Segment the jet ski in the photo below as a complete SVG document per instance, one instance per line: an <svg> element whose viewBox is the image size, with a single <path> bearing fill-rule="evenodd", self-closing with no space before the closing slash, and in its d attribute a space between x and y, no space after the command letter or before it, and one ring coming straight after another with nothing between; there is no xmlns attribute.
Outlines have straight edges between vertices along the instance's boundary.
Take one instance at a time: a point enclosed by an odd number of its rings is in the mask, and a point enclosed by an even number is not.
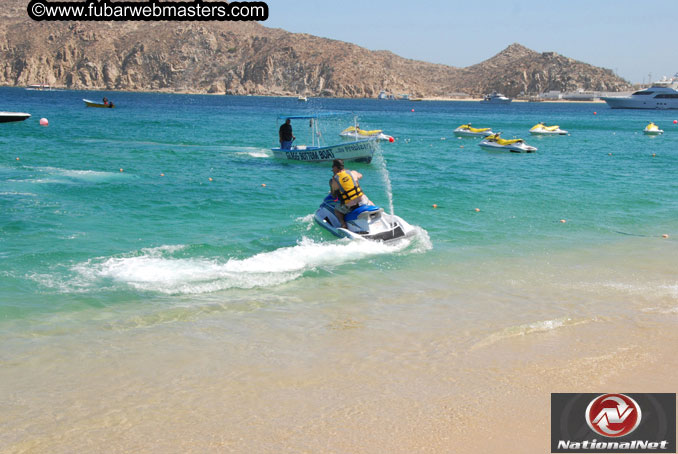
<svg viewBox="0 0 678 454"><path fill-rule="evenodd" d="M347 128L340 133L340 136L356 140L363 139L367 139L371 138L376 137L377 140L386 140L393 143L394 139L392 136L384 134L382 130L363 130L358 127L352 126Z"/></svg>
<svg viewBox="0 0 678 454"><path fill-rule="evenodd" d="M383 209L375 205L361 205L344 216L348 228L341 228L341 225L334 212L335 208L340 202L328 193L313 217L317 223L338 237L346 237L352 239L364 238L368 240L388 242L409 237L413 235L415 231L411 225L398 216L385 213Z"/></svg>
<svg viewBox="0 0 678 454"><path fill-rule="evenodd" d="M537 151L537 148L526 144L523 139L517 139L507 140L500 138L500 132L492 135L488 136L479 143L480 146L487 149L502 151L508 151L516 153L520 153L524 152L529 153Z"/></svg>
<svg viewBox="0 0 678 454"><path fill-rule="evenodd" d="M494 134L491 130L491 128L473 128L470 123L457 127L454 131L455 136L460 137L485 137Z"/></svg>
<svg viewBox="0 0 678 454"><path fill-rule="evenodd" d="M532 127L529 132L534 135L564 135L568 134L568 131L560 129L558 125L550 126L546 126L542 121Z"/></svg>
<svg viewBox="0 0 678 454"><path fill-rule="evenodd" d="M658 135L663 134L664 131L660 129L657 125L652 122L651 122L645 127L644 131L644 134L649 135Z"/></svg>

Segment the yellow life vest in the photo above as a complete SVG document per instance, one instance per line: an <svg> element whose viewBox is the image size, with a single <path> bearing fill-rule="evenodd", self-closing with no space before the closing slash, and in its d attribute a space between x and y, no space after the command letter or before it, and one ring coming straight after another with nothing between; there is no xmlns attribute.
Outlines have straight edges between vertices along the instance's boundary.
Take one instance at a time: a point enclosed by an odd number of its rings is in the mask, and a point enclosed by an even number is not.
<svg viewBox="0 0 678 454"><path fill-rule="evenodd" d="M346 204L347 202L361 197L363 193L360 187L351 174L345 170L342 170L333 177L339 186L340 193L342 204Z"/></svg>

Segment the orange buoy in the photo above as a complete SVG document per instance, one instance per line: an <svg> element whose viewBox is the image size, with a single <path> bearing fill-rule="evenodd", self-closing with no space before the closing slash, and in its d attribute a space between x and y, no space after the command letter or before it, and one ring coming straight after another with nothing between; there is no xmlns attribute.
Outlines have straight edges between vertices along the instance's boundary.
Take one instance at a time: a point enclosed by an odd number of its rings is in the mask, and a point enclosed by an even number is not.
<svg viewBox="0 0 678 454"><path fill-rule="evenodd" d="M209 176L209 181L213 181L214 180L210 177Z"/></svg>
<svg viewBox="0 0 678 454"><path fill-rule="evenodd" d="M395 142L394 141L394 138L393 137L389 137L388 141L391 143Z"/></svg>
<svg viewBox="0 0 678 454"><path fill-rule="evenodd" d="M39 124L42 126L48 126L49 123L47 119L46 118L42 118L39 120Z"/></svg>
<svg viewBox="0 0 678 454"><path fill-rule="evenodd" d="M566 220L564 219L562 219L558 222L562 223L566 223Z"/></svg>
<svg viewBox="0 0 678 454"><path fill-rule="evenodd" d="M161 173L160 176L163 177L165 176L164 173Z"/></svg>
<svg viewBox="0 0 678 454"><path fill-rule="evenodd" d="M433 208L437 208L439 206L437 204L433 204L432 206Z"/></svg>
<svg viewBox="0 0 678 454"><path fill-rule="evenodd" d="M595 115L597 115L597 112L595 111L592 113Z"/></svg>
<svg viewBox="0 0 678 454"><path fill-rule="evenodd" d="M476 213L477 212L480 212L480 209L479 208L475 208Z"/></svg>
<svg viewBox="0 0 678 454"><path fill-rule="evenodd" d="M123 172L123 169L121 168L118 170L121 172Z"/></svg>
<svg viewBox="0 0 678 454"><path fill-rule="evenodd" d="M673 123L674 124L678 124L678 120L674 120Z"/></svg>
<svg viewBox="0 0 678 454"><path fill-rule="evenodd" d="M666 239L670 237L669 236L668 234L664 234L663 233L662 238Z"/></svg>
<svg viewBox="0 0 678 454"><path fill-rule="evenodd" d="M16 157L16 160L18 161L21 159L18 157Z"/></svg>
<svg viewBox="0 0 678 454"><path fill-rule="evenodd" d="M264 183L261 184L262 187L266 187L266 184Z"/></svg>
<svg viewBox="0 0 678 454"><path fill-rule="evenodd" d="M415 109L411 109L411 112L415 112Z"/></svg>

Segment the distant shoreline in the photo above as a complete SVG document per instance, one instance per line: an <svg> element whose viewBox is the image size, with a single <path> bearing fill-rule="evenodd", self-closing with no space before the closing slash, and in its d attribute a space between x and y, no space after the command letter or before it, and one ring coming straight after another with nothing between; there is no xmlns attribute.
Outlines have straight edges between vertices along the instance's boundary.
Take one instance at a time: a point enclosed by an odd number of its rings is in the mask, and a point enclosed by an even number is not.
<svg viewBox="0 0 678 454"><path fill-rule="evenodd" d="M53 86L48 89L34 89L26 91L73 91L96 92L140 93L170 94L187 95L231 96L244 96L271 97L292 98L296 99L299 95L285 94L244 94L240 95L221 93L212 93L177 90L128 90L97 88L77 88L57 87ZM480 102L484 98L474 98L470 97L462 98L438 97L435 96L412 99L390 100L381 100L385 102L401 101L420 102L432 101L443 102ZM602 103L606 103L602 100L582 100L546 99L537 101L533 101L521 99L513 99L512 102L521 103ZM325 99L342 99L365 100L371 99L378 100L378 98L362 98L334 97L305 95L310 98ZM27 89L27 87L5 85L1 87L8 88Z"/></svg>

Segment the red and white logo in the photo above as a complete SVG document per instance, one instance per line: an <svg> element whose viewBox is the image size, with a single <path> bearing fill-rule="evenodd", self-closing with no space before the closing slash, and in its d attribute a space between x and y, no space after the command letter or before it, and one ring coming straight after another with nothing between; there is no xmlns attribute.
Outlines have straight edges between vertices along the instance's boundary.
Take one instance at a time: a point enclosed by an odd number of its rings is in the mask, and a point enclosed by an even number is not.
<svg viewBox="0 0 678 454"><path fill-rule="evenodd" d="M621 437L629 434L637 428L641 420L642 415L640 407L635 400L623 394L604 394L592 400L586 409L585 418L590 428L596 433L606 437Z"/></svg>

